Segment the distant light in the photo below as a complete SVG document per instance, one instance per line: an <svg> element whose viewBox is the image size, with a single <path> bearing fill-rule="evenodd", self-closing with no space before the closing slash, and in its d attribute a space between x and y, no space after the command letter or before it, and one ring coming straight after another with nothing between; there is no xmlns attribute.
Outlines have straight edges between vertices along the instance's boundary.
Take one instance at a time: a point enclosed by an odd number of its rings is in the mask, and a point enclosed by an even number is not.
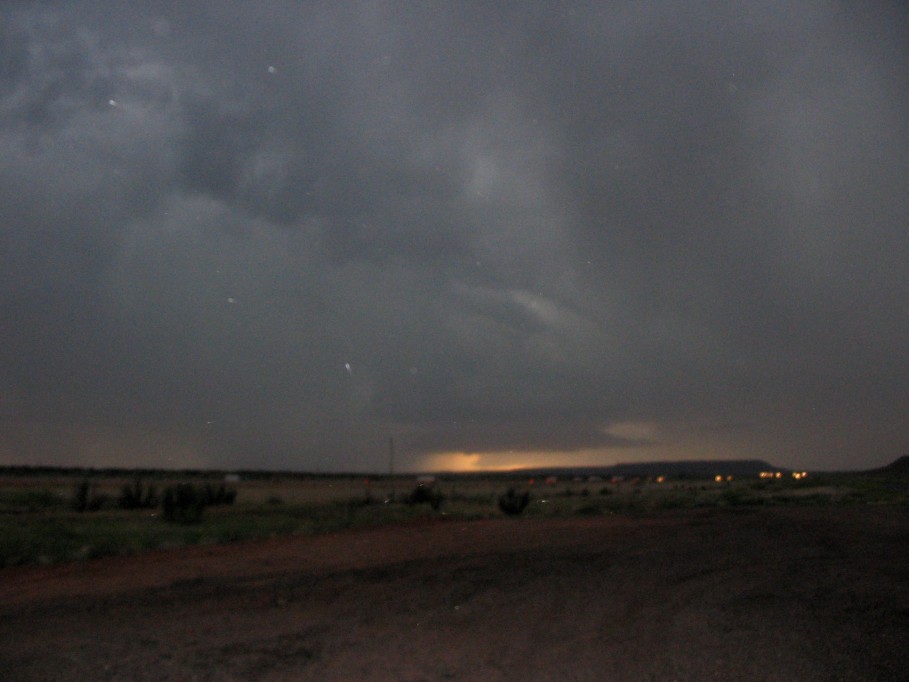
<svg viewBox="0 0 909 682"><path fill-rule="evenodd" d="M721 475L716 475L714 479L716 483L717 482L722 482L723 480L723 476Z"/></svg>
<svg viewBox="0 0 909 682"><path fill-rule="evenodd" d="M269 65L267 68L268 73L271 74L275 74L277 71L276 67Z"/></svg>
<svg viewBox="0 0 909 682"><path fill-rule="evenodd" d="M117 101L113 99L109 99L108 102L109 106L115 107L118 105Z"/></svg>

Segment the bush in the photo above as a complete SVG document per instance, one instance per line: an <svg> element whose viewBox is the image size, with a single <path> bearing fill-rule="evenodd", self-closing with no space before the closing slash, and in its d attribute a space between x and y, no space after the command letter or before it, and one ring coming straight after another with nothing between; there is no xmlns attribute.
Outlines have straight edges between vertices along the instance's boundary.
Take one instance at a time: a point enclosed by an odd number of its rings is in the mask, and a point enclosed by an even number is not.
<svg viewBox="0 0 909 682"><path fill-rule="evenodd" d="M406 504L411 505L426 503L430 505L434 511L440 508L443 498L442 494L431 487L423 484L418 484L410 494L404 500Z"/></svg>
<svg viewBox="0 0 909 682"><path fill-rule="evenodd" d="M95 492L92 484L87 480L83 480L75 486L74 497L72 503L73 509L78 512L86 512L97 511L106 506L109 500L108 496Z"/></svg>
<svg viewBox="0 0 909 682"><path fill-rule="evenodd" d="M179 523L193 523L201 521L204 509L210 506L233 505L236 499L237 491L222 484L216 486L210 483L203 484L197 487L189 483L180 483L166 488L162 497L162 506L163 518L167 521Z"/></svg>
<svg viewBox="0 0 909 682"><path fill-rule="evenodd" d="M205 505L204 494L193 485L185 483L167 487L164 492L162 503L163 517L166 521L180 523L194 523L201 520Z"/></svg>
<svg viewBox="0 0 909 682"><path fill-rule="evenodd" d="M121 509L133 510L134 509L152 509L157 507L159 501L155 486L151 485L144 489L141 479L136 479L132 485L124 485L118 500L118 504Z"/></svg>
<svg viewBox="0 0 909 682"><path fill-rule="evenodd" d="M508 515L520 515L528 505L530 500L530 493L525 491L523 494L517 494L515 488L510 488L505 494L499 497L498 504L501 511Z"/></svg>
<svg viewBox="0 0 909 682"><path fill-rule="evenodd" d="M235 501L237 492L233 489L228 489L223 483L216 487L210 483L206 483L200 492L204 506L233 505Z"/></svg>

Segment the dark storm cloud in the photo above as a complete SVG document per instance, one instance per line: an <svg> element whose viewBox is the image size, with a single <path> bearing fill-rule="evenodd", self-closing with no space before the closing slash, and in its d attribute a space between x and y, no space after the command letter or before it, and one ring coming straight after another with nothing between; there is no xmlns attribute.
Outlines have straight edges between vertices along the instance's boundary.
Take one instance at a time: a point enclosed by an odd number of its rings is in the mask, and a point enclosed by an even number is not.
<svg viewBox="0 0 909 682"><path fill-rule="evenodd" d="M315 468L382 468L388 435L396 435L404 464L418 466L432 452L507 453L481 461L492 466L530 452L600 461L658 456L759 456L812 466L862 466L905 452L909 337L909 58L903 5L776 4L389 3L145 4L141 9L114 3L14 3L0 11L0 219L3 346L0 352L0 452L5 461Z"/></svg>

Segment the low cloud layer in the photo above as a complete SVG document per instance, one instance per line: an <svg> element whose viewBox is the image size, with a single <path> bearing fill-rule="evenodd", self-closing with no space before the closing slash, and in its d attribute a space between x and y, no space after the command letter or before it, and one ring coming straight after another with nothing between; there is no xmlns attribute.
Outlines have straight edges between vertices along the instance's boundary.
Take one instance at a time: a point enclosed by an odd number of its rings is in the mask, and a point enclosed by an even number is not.
<svg viewBox="0 0 909 682"><path fill-rule="evenodd" d="M909 14L902 3L842 4L438 3L144 3L19 2L0 9L0 463L383 471L393 435L399 468L484 467L706 457L756 457L807 468L857 468L882 464L909 450L909 31Z"/></svg>

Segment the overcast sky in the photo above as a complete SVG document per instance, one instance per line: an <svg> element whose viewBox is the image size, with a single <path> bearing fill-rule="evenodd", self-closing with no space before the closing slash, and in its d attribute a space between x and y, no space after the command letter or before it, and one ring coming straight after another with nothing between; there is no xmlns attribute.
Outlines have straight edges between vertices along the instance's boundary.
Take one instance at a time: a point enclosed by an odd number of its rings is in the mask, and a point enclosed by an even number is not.
<svg viewBox="0 0 909 682"><path fill-rule="evenodd" d="M763 458L781 466L830 469L877 467L909 451L909 7L903 2L228 2L7 2L0 6L0 463L382 471L388 467L388 438L394 436L398 469L449 469L695 458Z"/></svg>

